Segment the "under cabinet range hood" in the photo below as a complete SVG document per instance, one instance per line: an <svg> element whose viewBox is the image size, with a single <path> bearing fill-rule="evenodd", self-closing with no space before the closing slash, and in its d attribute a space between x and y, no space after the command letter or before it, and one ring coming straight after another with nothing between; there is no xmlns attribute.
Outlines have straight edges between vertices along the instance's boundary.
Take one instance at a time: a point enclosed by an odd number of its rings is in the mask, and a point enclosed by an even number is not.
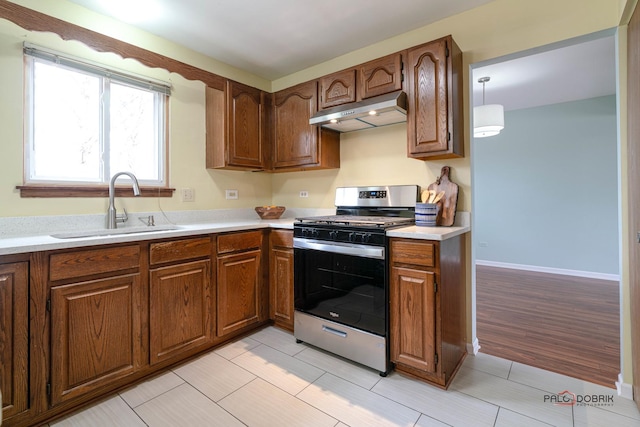
<svg viewBox="0 0 640 427"><path fill-rule="evenodd" d="M387 94L381 95L353 103L346 104L332 108L319 111L310 118L309 123L341 132L348 132L393 124L397 123L406 122L406 110L407 100L406 93L402 91L397 91Z"/></svg>

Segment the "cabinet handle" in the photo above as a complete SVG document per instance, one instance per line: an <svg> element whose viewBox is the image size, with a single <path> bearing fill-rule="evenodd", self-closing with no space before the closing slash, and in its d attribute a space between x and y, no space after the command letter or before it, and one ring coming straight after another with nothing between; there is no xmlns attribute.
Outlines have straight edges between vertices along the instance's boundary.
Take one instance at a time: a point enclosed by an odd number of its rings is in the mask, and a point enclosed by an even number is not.
<svg viewBox="0 0 640 427"><path fill-rule="evenodd" d="M336 335L342 338L347 338L347 333L330 327L323 325L322 328L323 331Z"/></svg>

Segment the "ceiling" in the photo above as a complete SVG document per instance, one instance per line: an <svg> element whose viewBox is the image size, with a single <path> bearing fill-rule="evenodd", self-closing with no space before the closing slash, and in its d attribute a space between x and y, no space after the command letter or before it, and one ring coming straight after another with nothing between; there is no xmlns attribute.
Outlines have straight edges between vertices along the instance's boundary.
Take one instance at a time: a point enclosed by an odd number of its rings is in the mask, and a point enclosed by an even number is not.
<svg viewBox="0 0 640 427"><path fill-rule="evenodd" d="M109 16L268 80L274 80L378 42L490 2L491 0L326 0L314 2L295 0L69 0L93 11ZM508 110L518 109L607 95L615 93L615 41L613 35L578 44L498 62L473 69L473 104L482 104L482 85L476 82L479 77L488 76L492 79L486 86L486 103L500 103Z"/></svg>
<svg viewBox="0 0 640 427"><path fill-rule="evenodd" d="M493 0L327 0L317 1L281 0L69 0L94 11L112 17L266 79L274 80L353 51L487 3Z"/></svg>
<svg viewBox="0 0 640 427"><path fill-rule="evenodd" d="M473 106L482 105L482 84L477 82L480 77L490 76L490 81L485 84L485 104L502 104L505 110L514 110L609 95L616 94L615 38L611 35L601 38L529 55L473 69L472 75L473 87Z"/></svg>

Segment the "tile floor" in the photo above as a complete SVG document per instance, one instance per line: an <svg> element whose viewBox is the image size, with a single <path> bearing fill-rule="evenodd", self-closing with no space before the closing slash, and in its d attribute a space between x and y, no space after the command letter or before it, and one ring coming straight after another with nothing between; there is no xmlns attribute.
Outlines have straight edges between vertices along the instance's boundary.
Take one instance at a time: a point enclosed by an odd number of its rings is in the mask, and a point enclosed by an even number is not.
<svg viewBox="0 0 640 427"><path fill-rule="evenodd" d="M273 327L267 327L243 339L234 342L86 409L50 424L51 427L83 426L220 426L224 427L241 426L367 427L384 426L491 426L502 427L525 426L640 426L640 414L633 401L617 397L615 390L483 354L467 357L448 391L393 373L383 379L377 372L302 344L296 344L292 334ZM598 395L613 396L613 403L606 406L562 406L544 401L546 397L566 390L575 393L578 397Z"/></svg>

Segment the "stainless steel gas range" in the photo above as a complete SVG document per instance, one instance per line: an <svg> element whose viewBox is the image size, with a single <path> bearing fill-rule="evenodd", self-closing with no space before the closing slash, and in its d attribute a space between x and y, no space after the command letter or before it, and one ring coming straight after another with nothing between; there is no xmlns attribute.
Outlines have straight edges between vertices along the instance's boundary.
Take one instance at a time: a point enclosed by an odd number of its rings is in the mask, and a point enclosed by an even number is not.
<svg viewBox="0 0 640 427"><path fill-rule="evenodd" d="M375 369L385 376L389 369L389 332L388 245L386 233L389 229L414 224L415 206L421 189L416 185L357 187L341 187L336 190L336 215L299 218L294 222L294 336L300 342L305 342Z"/></svg>

